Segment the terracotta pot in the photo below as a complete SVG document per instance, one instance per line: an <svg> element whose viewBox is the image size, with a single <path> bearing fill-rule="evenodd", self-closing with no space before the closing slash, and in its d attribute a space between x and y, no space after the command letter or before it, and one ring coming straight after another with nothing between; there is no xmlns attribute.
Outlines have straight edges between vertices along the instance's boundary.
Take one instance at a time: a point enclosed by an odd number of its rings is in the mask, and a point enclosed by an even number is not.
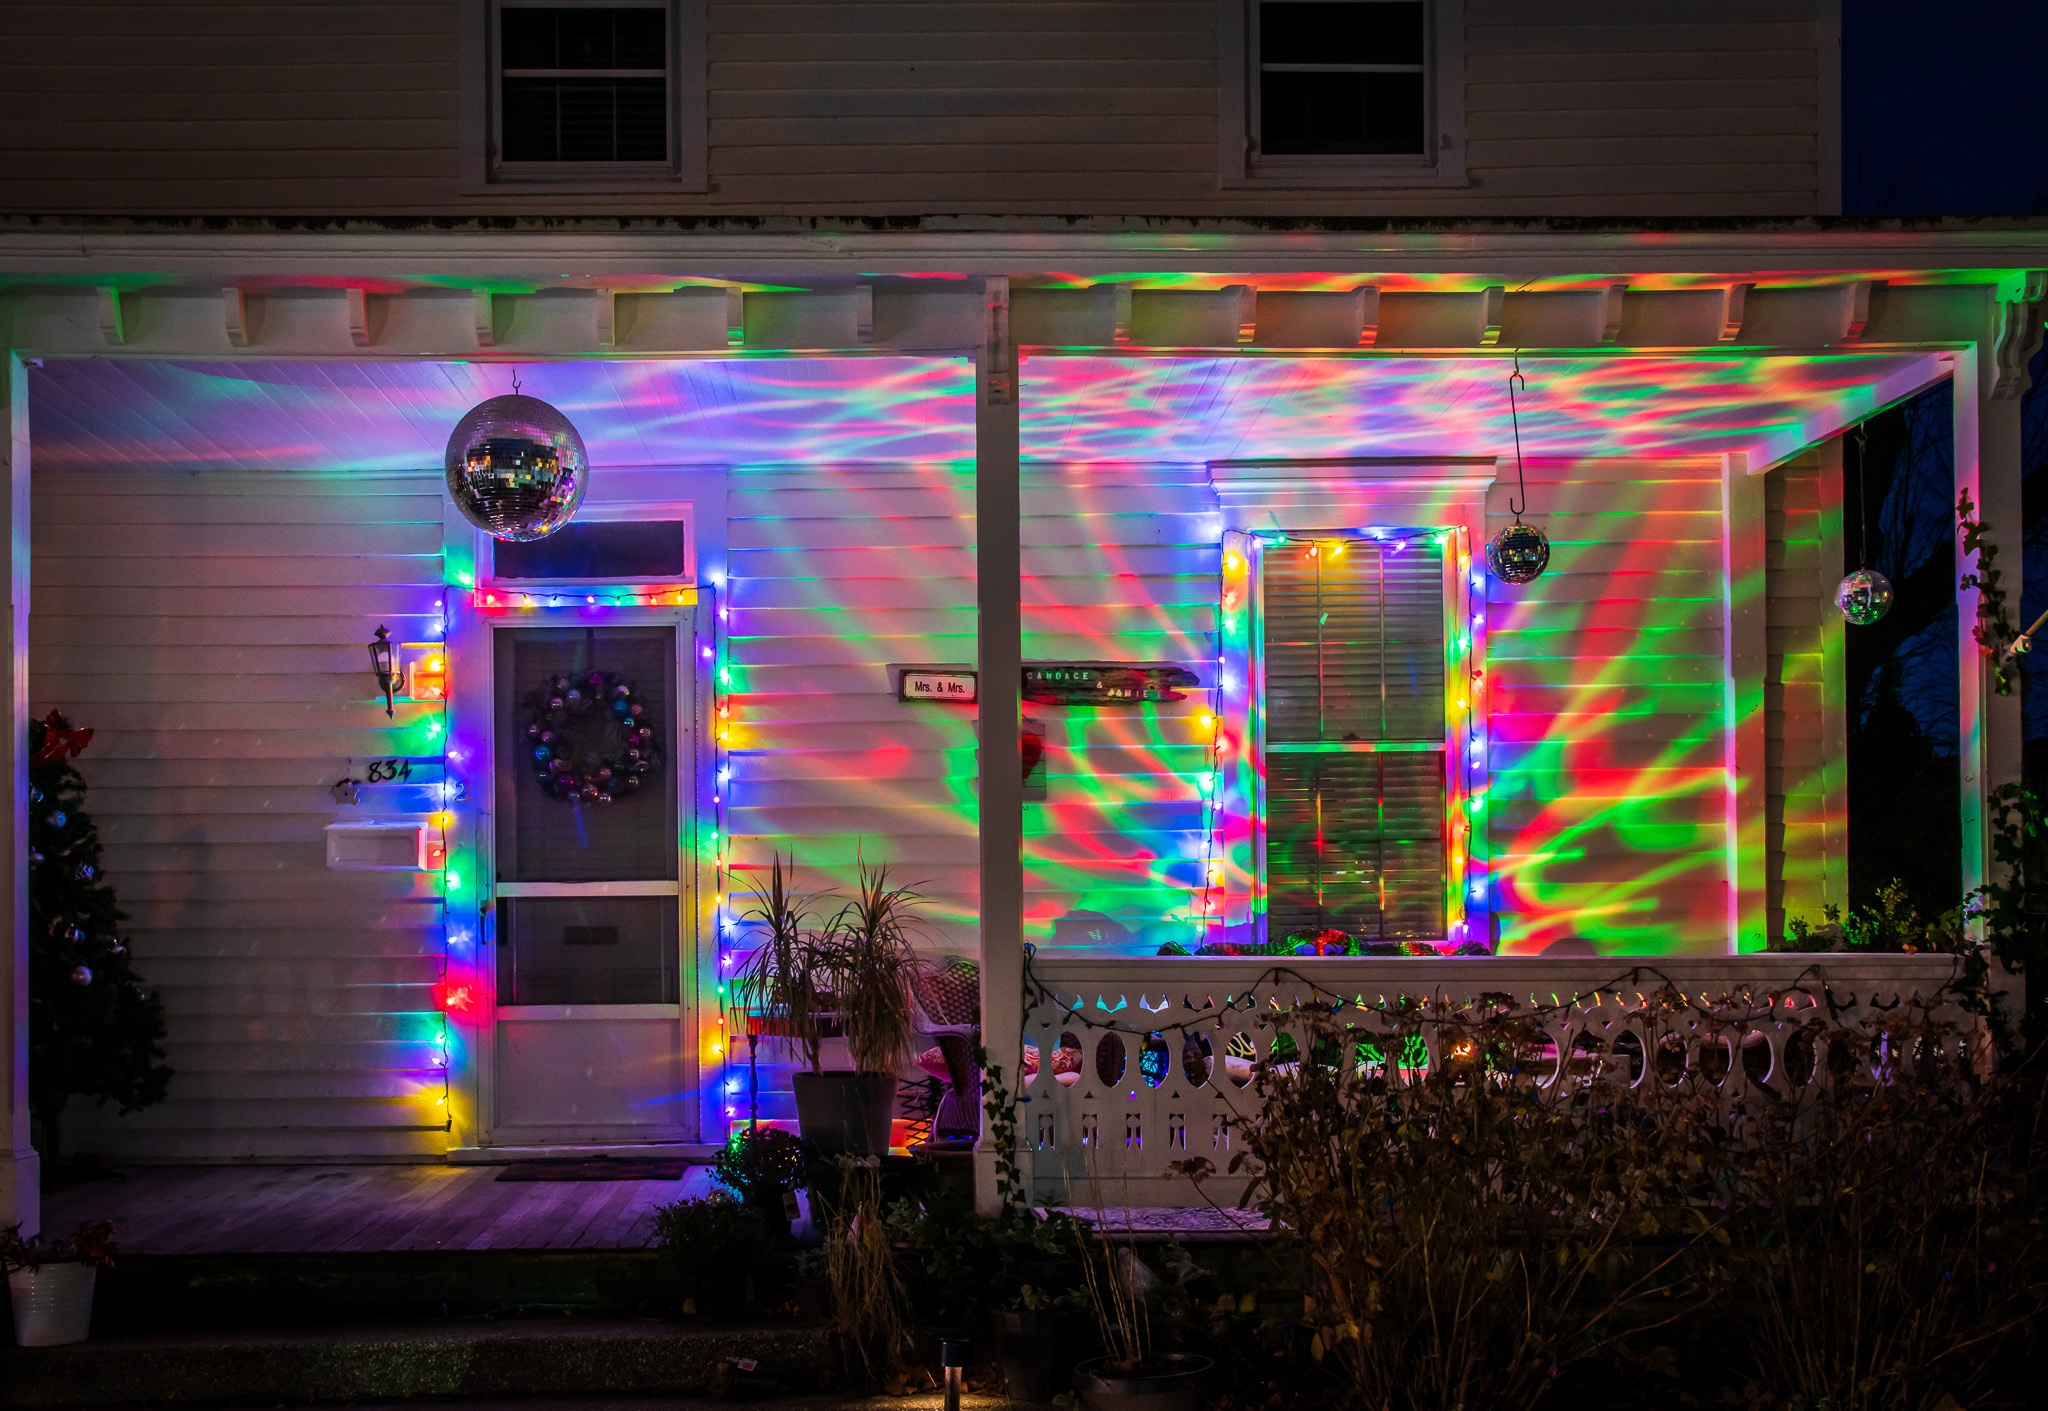
<svg viewBox="0 0 2048 1411"><path fill-rule="evenodd" d="M818 1073L798 1072L791 1076L801 1134L821 1155L882 1156L888 1152L896 1085L892 1075L834 1071Z"/></svg>
<svg viewBox="0 0 2048 1411"><path fill-rule="evenodd" d="M1214 1363L1209 1358L1184 1354L1165 1353L1153 1355L1149 1365L1156 1370L1132 1374L1103 1371L1106 1357L1089 1358L1074 1368L1073 1383L1088 1411L1196 1411L1200 1387Z"/></svg>
<svg viewBox="0 0 2048 1411"><path fill-rule="evenodd" d="M994 1315L1000 1362L1008 1395L1015 1400L1044 1403L1071 1389L1072 1369L1096 1340L1093 1316L1069 1311L997 1311Z"/></svg>
<svg viewBox="0 0 2048 1411"><path fill-rule="evenodd" d="M17 1270L8 1275L16 1343L23 1347L54 1346L85 1341L89 1334L97 1270L83 1263L70 1260Z"/></svg>

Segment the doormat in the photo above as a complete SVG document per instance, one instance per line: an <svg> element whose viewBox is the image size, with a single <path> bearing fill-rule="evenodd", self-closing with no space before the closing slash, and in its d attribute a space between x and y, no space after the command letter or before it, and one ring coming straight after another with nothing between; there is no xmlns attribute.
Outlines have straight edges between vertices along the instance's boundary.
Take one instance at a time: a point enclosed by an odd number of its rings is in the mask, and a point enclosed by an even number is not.
<svg viewBox="0 0 2048 1411"><path fill-rule="evenodd" d="M497 1175L496 1180L502 1182L622 1181L680 1181L689 1165L683 1159L598 1156L590 1158L566 1158L523 1161L509 1165Z"/></svg>

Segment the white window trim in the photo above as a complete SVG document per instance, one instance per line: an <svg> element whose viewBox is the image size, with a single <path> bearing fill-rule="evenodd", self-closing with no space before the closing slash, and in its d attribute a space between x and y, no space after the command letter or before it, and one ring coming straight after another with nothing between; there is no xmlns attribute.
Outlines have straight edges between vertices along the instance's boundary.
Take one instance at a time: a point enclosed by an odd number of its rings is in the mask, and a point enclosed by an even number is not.
<svg viewBox="0 0 2048 1411"><path fill-rule="evenodd" d="M1212 462L1209 469L1230 527L1222 537L1220 592L1227 597L1219 610L1218 657L1217 850L1205 942L1268 943L1266 901L1262 615L1261 535L1344 535L1373 526L1445 529L1453 534L1446 553L1447 852L1445 862L1447 945L1478 939L1492 947L1495 887L1484 801L1490 778L1484 571L1479 545L1484 544L1486 498L1498 471L1493 457L1407 461L1375 460ZM1463 637L1463 652L1449 649Z"/></svg>
<svg viewBox="0 0 2048 1411"><path fill-rule="evenodd" d="M1427 0L1430 48L1426 60L1429 156L1334 155L1263 157L1252 152L1251 28L1258 0L1217 0L1218 48L1218 168L1220 185L1226 189L1381 189L1467 186L1464 0Z"/></svg>
<svg viewBox="0 0 2048 1411"><path fill-rule="evenodd" d="M706 0L665 0L669 15L670 109L670 160L665 163L524 163L502 170L495 156L496 107L498 98L496 51L500 0L458 0L460 104L458 189L465 195L507 193L598 194L643 191L703 192L708 189L707 120ZM605 0L554 0L561 5L603 4Z"/></svg>

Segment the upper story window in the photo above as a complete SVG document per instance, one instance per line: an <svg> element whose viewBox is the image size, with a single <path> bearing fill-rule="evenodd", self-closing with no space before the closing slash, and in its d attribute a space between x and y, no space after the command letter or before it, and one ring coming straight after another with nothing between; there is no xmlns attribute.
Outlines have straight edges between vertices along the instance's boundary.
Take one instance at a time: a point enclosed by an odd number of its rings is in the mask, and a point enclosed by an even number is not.
<svg viewBox="0 0 2048 1411"><path fill-rule="evenodd" d="M498 77L498 150L500 163L667 163L670 144L670 51L666 2L593 5L527 4L506 0L499 12Z"/></svg>
<svg viewBox="0 0 2048 1411"><path fill-rule="evenodd" d="M704 144L703 0L464 0L465 22L475 37L465 49L465 184L474 189L527 185L600 191L668 184L703 190Z"/></svg>
<svg viewBox="0 0 2048 1411"><path fill-rule="evenodd" d="M1224 9L1223 180L1226 185L1342 187L1463 184L1462 8L1459 0L1218 0Z"/></svg>

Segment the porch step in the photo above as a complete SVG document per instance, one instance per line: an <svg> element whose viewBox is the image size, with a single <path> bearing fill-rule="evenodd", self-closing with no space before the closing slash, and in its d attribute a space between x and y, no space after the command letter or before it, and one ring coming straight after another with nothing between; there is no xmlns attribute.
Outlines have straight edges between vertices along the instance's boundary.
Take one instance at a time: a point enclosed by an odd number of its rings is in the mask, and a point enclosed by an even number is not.
<svg viewBox="0 0 2048 1411"><path fill-rule="evenodd" d="M682 1291L674 1268L653 1250L445 1250L330 1253L121 1255L116 1267L98 1276L94 1329L122 1336L301 1326L340 1326L489 1317L541 1311L612 1317L676 1317Z"/></svg>
<svg viewBox="0 0 2048 1411"><path fill-rule="evenodd" d="M715 1396L747 1391L733 1382L737 1360L749 1359L790 1394L816 1393L833 1361L829 1337L824 1327L783 1324L726 1327L558 1318L423 1328L383 1327L183 1336L100 1337L68 1347L0 1350L0 1405L12 1408L88 1408L166 1404L279 1405L436 1397L492 1398L518 1396Z"/></svg>

